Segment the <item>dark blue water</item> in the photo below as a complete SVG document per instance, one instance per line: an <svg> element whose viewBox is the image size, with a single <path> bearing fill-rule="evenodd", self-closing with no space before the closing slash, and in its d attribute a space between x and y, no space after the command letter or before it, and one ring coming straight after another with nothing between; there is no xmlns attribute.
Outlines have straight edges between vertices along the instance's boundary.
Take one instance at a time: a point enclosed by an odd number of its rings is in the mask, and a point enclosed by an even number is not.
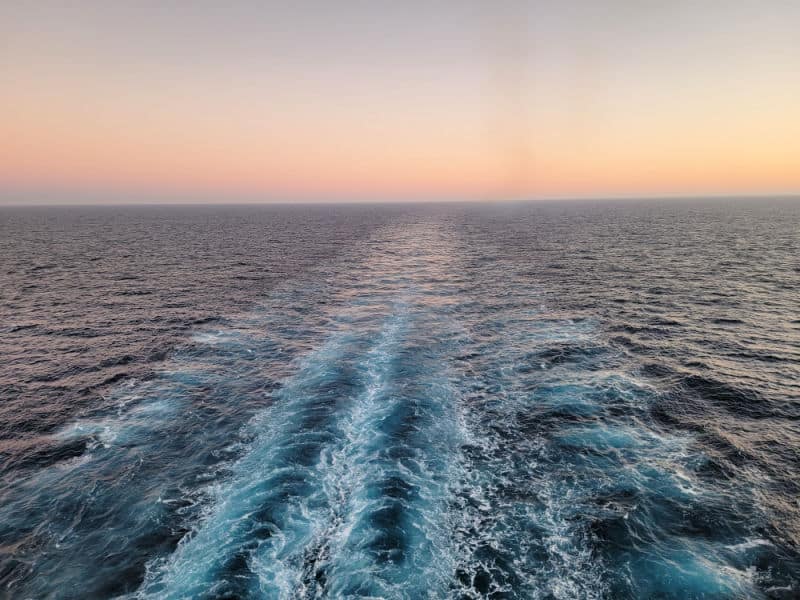
<svg viewBox="0 0 800 600"><path fill-rule="evenodd" d="M719 202L403 206L0 209L0 596L11 598L764 598L800 598L800 204L763 199L738 204Z"/></svg>

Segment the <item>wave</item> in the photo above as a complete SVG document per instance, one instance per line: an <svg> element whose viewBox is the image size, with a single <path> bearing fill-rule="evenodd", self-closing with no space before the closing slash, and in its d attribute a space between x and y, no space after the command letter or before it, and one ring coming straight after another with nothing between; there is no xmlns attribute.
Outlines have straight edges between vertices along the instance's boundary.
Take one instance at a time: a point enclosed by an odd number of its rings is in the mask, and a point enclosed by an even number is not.
<svg viewBox="0 0 800 600"><path fill-rule="evenodd" d="M88 595L139 598L459 598L758 597L760 584L750 568L771 548L764 535L733 517L731 509L755 504L746 484L734 490L706 477L715 464L696 442L703 432L669 426L669 400L678 392L732 410L754 398L711 378L690 377L653 361L639 370L623 349L637 343L622 335L607 340L596 319L554 312L540 301L540 290L506 284L495 260L476 260L447 225L423 222L383 230L339 270L321 267L306 286L290 281L253 313L198 325L185 345L173 352L153 380L116 384L108 409L90 414L53 434L63 459L20 485L17 497L0 511L0 517L25 531L30 544L43 543L35 525L21 527L13 514L23 512L34 522L56 523L48 557L37 566L39 580L84 588ZM46 585L30 583L33 593Z"/></svg>

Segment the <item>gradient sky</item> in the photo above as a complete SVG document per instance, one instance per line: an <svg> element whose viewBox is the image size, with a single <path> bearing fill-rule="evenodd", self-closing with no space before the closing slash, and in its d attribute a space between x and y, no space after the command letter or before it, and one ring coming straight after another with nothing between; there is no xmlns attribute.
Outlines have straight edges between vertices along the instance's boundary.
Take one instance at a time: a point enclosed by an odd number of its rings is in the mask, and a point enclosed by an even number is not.
<svg viewBox="0 0 800 600"><path fill-rule="evenodd" d="M0 12L0 201L161 200L352 200L481 199L647 195L795 193L800 191L800 1L673 1L621 0L525 2L415 1L240 2L100 1L67 2L4 0Z"/></svg>

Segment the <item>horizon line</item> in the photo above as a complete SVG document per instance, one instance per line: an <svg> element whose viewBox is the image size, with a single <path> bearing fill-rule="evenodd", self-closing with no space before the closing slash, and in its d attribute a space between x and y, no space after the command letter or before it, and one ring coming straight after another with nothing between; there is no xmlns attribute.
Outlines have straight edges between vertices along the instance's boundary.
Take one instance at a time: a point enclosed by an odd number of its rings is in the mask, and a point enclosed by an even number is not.
<svg viewBox="0 0 800 600"><path fill-rule="evenodd" d="M153 200L145 199L137 201L71 201L61 202L39 201L0 201L0 207L18 208L23 207L36 208L81 207L85 206L112 207L161 206L165 207L186 206L288 206L302 205L309 206L389 205L483 204L487 205L500 204L599 202L622 202L641 201L645 202L703 200L800 200L800 192L782 192L780 193L754 193L750 194L732 193L696 194L691 193L647 195L633 194L577 196L548 196L524 198L473 198L387 199L314 199L306 198L273 200L265 199L248 200L240 198L227 202L218 199L198 200Z"/></svg>

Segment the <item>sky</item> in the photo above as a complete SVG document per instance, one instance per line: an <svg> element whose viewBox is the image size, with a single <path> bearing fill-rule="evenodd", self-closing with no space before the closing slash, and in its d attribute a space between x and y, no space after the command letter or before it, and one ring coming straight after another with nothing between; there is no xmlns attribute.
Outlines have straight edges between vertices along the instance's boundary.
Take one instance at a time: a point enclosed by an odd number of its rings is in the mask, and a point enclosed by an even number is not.
<svg viewBox="0 0 800 600"><path fill-rule="evenodd" d="M676 0L446 1L225 2L4 0L0 10L0 202L155 201L496 200L500 199L782 194L800 193L800 1Z"/></svg>

